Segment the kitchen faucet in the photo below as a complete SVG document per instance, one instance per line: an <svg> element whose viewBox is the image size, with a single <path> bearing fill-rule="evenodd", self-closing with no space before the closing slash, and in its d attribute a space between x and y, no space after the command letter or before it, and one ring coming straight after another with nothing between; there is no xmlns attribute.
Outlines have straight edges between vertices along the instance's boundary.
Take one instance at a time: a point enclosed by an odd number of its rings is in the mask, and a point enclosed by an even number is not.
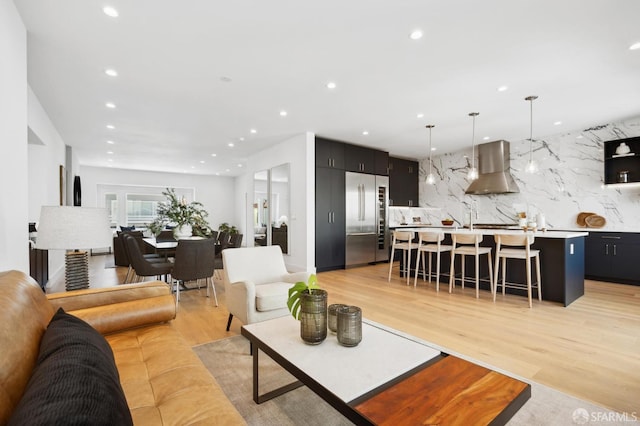
<svg viewBox="0 0 640 426"><path fill-rule="evenodd" d="M472 201L470 204L469 211L469 229L472 230L474 229L473 222L474 224L474 206L475 208L475 217L476 221L479 217L478 214L477 205L474 204L476 203Z"/></svg>

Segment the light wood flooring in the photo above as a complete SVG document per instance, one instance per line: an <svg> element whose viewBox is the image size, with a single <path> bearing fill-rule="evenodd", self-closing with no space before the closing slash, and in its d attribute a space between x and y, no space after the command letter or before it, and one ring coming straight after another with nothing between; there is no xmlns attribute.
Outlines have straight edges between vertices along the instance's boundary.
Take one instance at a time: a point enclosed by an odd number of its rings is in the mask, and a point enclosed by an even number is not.
<svg viewBox="0 0 640 426"><path fill-rule="evenodd" d="M387 282L388 263L371 266L319 273L319 285L329 292L329 303L345 303L360 306L365 317L553 388L611 409L640 416L640 287L585 280L585 295L566 308L556 303L534 301L533 309L529 309L525 297L499 295L494 304L488 291L481 291L479 300L475 298L475 289L467 287L464 291L458 287L449 295L447 285L441 285L441 292L436 292L434 283L425 283L418 279L417 289L398 277L396 264L391 282ZM241 324L234 319L230 332L225 331L227 316L223 285L217 280L219 307L215 307L213 297L207 299L205 289L182 292L176 320L172 324L192 346L239 334ZM112 256L91 256L91 287L110 286L122 282L126 268L104 268ZM52 291L64 289L63 283L53 283Z"/></svg>

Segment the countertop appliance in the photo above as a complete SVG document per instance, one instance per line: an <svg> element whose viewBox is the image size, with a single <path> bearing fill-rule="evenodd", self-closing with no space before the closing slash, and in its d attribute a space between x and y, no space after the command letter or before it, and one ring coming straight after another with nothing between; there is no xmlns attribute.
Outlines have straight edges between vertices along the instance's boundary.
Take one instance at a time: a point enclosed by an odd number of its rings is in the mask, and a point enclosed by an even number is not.
<svg viewBox="0 0 640 426"><path fill-rule="evenodd" d="M353 266L388 260L389 255L388 216L388 177L360 173L346 172L345 177L346 236L345 251L345 266Z"/></svg>

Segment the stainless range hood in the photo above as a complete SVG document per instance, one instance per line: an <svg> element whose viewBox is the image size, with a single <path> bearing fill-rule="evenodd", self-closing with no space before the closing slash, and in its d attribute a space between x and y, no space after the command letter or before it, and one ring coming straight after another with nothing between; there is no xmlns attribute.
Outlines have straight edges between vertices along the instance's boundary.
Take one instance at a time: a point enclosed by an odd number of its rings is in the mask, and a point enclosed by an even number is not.
<svg viewBox="0 0 640 426"><path fill-rule="evenodd" d="M508 141L500 140L493 142L477 145L479 161L479 176L468 188L465 193L478 195L510 193L518 193L519 189L514 179L510 174L510 145Z"/></svg>

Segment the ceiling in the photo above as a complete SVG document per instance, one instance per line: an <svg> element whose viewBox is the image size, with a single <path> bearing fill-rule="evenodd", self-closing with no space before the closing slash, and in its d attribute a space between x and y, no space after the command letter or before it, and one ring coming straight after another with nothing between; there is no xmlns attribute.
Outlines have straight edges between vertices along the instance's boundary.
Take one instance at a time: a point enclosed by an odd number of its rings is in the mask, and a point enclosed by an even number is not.
<svg viewBox="0 0 640 426"><path fill-rule="evenodd" d="M533 103L533 138L589 128L640 114L640 50L628 49L640 40L640 0L494 0L478 1L376 0L322 1L268 0L182 0L14 0L28 30L28 82L66 144L72 146L82 165L230 176L241 174L247 157L258 150L303 132L386 150L393 155L418 159L428 157L428 135L424 125L435 124L432 135L436 154L455 151L471 146L472 124L469 112L479 112L475 126L475 142L500 139L515 141L529 138L531 104L523 99L530 94L540 97ZM102 12L105 5L113 6L120 15L114 18ZM425 35L416 41L408 37L417 28ZM117 70L116 78L104 74L107 69ZM116 109L105 108L105 102L114 102ZM328 82L335 82L335 89L326 88Z"/></svg>

